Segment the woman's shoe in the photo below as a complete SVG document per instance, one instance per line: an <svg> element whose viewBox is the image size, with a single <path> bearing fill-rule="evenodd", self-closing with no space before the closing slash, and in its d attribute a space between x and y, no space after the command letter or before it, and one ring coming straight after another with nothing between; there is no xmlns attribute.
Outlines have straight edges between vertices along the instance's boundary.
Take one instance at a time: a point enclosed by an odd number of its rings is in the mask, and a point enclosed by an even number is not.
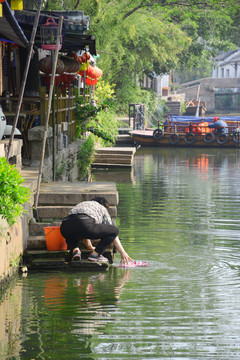
<svg viewBox="0 0 240 360"><path fill-rule="evenodd" d="M97 255L91 254L88 258L88 260L98 262L108 262L108 259L104 257L101 255Z"/></svg>
<svg viewBox="0 0 240 360"><path fill-rule="evenodd" d="M72 261L80 261L81 259L81 252L78 248L78 250L75 250L72 255Z"/></svg>

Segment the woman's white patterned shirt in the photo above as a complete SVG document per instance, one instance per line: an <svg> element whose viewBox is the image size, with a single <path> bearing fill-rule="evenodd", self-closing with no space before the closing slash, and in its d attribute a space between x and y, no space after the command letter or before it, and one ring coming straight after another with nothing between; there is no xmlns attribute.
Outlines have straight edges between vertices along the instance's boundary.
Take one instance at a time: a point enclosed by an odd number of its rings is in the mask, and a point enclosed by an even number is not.
<svg viewBox="0 0 240 360"><path fill-rule="evenodd" d="M69 214L85 214L89 216L94 219L95 219L96 223L101 224L112 224L112 221L107 209L102 205L95 201L85 201L78 204L73 208L71 210Z"/></svg>

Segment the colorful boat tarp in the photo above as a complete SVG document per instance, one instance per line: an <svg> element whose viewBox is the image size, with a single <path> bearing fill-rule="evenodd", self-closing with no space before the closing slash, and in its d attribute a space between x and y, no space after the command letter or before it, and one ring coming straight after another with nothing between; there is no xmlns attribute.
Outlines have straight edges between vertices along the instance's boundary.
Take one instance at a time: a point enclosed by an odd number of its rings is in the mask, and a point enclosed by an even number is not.
<svg viewBox="0 0 240 360"><path fill-rule="evenodd" d="M186 122L186 123L190 122L194 123L198 123L202 121L203 118L204 122L212 123L215 116L211 117L204 117L186 116L177 116L173 115L169 117L171 122L182 123ZM222 120L229 121L240 122L240 116L217 116ZM164 125L168 124L168 119L164 124Z"/></svg>

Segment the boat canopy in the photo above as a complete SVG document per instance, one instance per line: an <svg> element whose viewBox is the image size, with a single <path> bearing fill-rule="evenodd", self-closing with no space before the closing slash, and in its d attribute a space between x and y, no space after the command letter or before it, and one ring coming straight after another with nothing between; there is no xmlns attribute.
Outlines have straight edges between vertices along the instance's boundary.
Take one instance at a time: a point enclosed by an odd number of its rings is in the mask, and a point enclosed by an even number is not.
<svg viewBox="0 0 240 360"><path fill-rule="evenodd" d="M186 116L172 116L174 115L170 116L170 120L171 122L180 123L187 123L191 122L194 123L198 123L202 121L203 118L204 122L212 123L215 116L211 117L204 117ZM240 116L219 116L219 119L226 121L239 122L240 122ZM167 121L163 124L167 124L169 122Z"/></svg>

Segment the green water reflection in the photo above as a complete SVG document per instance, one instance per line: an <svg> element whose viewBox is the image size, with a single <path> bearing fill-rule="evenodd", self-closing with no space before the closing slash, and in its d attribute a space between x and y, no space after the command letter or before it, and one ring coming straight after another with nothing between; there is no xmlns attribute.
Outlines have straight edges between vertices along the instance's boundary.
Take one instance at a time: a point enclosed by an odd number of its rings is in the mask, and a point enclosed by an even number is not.
<svg viewBox="0 0 240 360"><path fill-rule="evenodd" d="M116 182L119 193L118 220L122 242L130 255L137 260L145 260L150 265L146 268L126 269L118 268L119 256L117 256L113 267L106 273L31 273L25 278L16 279L0 304L0 323L5 324L0 331L0 359L142 359L205 359L240 360L240 245L239 240L240 184L239 150L155 149L141 149L136 152L133 170L96 171L93 175L96 181L107 180Z"/></svg>

